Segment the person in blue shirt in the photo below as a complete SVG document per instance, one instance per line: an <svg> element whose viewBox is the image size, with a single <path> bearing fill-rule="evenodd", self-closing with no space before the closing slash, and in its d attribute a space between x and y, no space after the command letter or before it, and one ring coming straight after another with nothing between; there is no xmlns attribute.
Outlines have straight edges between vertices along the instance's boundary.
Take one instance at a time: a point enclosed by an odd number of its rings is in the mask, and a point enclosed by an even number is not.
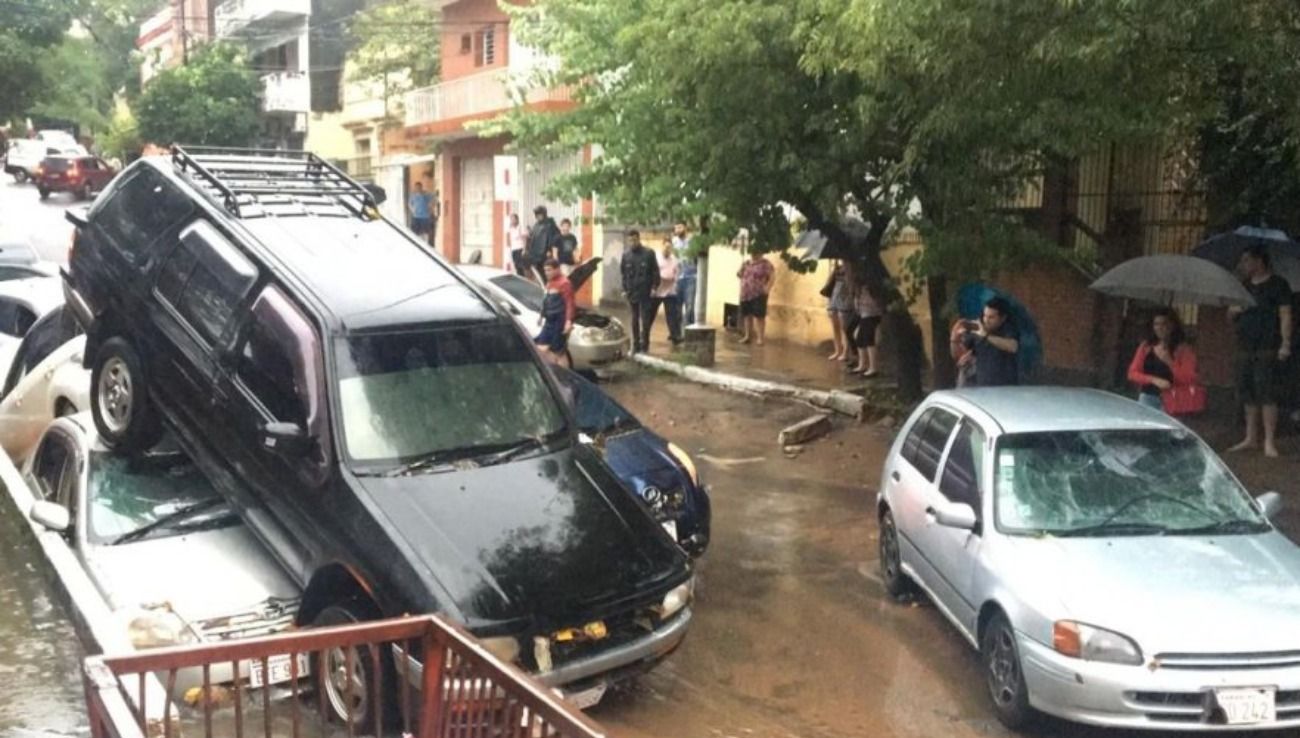
<svg viewBox="0 0 1300 738"><path fill-rule="evenodd" d="M411 229L431 242L433 238L434 218L434 198L432 194L425 191L423 182L416 182L408 203L410 216Z"/></svg>

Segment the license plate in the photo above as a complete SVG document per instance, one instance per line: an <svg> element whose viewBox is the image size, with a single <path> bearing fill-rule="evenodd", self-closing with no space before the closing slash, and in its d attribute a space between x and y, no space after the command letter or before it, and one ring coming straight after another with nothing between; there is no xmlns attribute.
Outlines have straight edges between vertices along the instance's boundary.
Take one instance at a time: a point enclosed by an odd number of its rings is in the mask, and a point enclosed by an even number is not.
<svg viewBox="0 0 1300 738"><path fill-rule="evenodd" d="M601 700L607 689L607 684L603 682L584 690L570 693L565 691L564 697L570 704L580 710L586 710L597 705Z"/></svg>
<svg viewBox="0 0 1300 738"><path fill-rule="evenodd" d="M1216 689L1214 693L1217 704L1223 711L1228 725L1243 725L1273 722L1276 720L1276 689L1271 687L1247 688Z"/></svg>
<svg viewBox="0 0 1300 738"><path fill-rule="evenodd" d="M678 539L677 525L675 521L670 520L662 523L663 527L671 538L676 542Z"/></svg>
<svg viewBox="0 0 1300 738"><path fill-rule="evenodd" d="M292 677L290 656L286 654L274 656L268 659L266 673L263 672L262 661L253 659L248 662L249 682L251 689L290 681ZM307 654L297 654L297 673L300 678L309 674L310 664Z"/></svg>

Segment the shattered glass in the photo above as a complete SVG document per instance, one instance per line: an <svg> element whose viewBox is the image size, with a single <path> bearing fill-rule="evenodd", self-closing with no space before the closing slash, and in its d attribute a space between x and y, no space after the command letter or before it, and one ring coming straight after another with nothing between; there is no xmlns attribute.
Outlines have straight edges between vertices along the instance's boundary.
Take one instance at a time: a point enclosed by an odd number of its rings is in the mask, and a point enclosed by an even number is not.
<svg viewBox="0 0 1300 738"><path fill-rule="evenodd" d="M996 462L996 510L1000 528L1014 532L1067 534L1101 526L1150 526L1152 531L1176 532L1238 521L1266 525L1246 492L1213 453L1190 433L1164 430L1118 431L1103 430L1016 434L1000 439Z"/></svg>

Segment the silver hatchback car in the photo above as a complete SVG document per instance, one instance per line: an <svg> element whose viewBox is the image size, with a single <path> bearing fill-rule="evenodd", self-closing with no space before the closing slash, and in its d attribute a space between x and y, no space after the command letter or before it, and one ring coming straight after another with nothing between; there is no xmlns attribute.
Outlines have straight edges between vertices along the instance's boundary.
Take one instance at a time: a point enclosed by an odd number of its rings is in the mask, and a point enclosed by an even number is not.
<svg viewBox="0 0 1300 738"><path fill-rule="evenodd" d="M929 397L907 422L886 460L878 500L881 574L888 591L897 597L916 585L979 651L992 704L1002 723L1019 729L1040 711L1074 721L1116 727L1220 730L1300 726L1300 550L1268 522L1282 501L1272 492L1253 500L1222 462L1195 434L1173 419L1118 396L1097 391L1056 388L999 388L937 393Z"/></svg>

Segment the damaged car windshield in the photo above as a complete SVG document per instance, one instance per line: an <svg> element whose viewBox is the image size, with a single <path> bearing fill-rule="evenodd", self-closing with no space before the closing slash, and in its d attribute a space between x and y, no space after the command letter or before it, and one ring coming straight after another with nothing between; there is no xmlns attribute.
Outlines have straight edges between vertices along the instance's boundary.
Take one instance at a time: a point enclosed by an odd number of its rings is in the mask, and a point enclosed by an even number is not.
<svg viewBox="0 0 1300 738"><path fill-rule="evenodd" d="M202 474L183 456L176 454L145 456L135 459L102 452L91 452L89 467L88 509L89 539L96 543L116 542L148 528L151 537L161 537L236 524L239 520ZM177 513L193 508L194 514L177 517ZM171 517L163 528L155 525Z"/></svg>
<svg viewBox="0 0 1300 738"><path fill-rule="evenodd" d="M1244 490L1210 451L1192 435L1183 431L1078 431L1020 434L1003 437L998 446L996 477L996 509L1000 528L1009 532L1061 535L1177 534L1203 532L1244 533L1265 531L1269 527Z"/></svg>
<svg viewBox="0 0 1300 738"><path fill-rule="evenodd" d="M493 323L401 332L358 335L341 339L338 351L339 396L344 440L349 457L368 471L454 453L459 459L476 449L495 452L514 444L558 438L567 427L564 412L543 375L543 370L511 324Z"/></svg>

